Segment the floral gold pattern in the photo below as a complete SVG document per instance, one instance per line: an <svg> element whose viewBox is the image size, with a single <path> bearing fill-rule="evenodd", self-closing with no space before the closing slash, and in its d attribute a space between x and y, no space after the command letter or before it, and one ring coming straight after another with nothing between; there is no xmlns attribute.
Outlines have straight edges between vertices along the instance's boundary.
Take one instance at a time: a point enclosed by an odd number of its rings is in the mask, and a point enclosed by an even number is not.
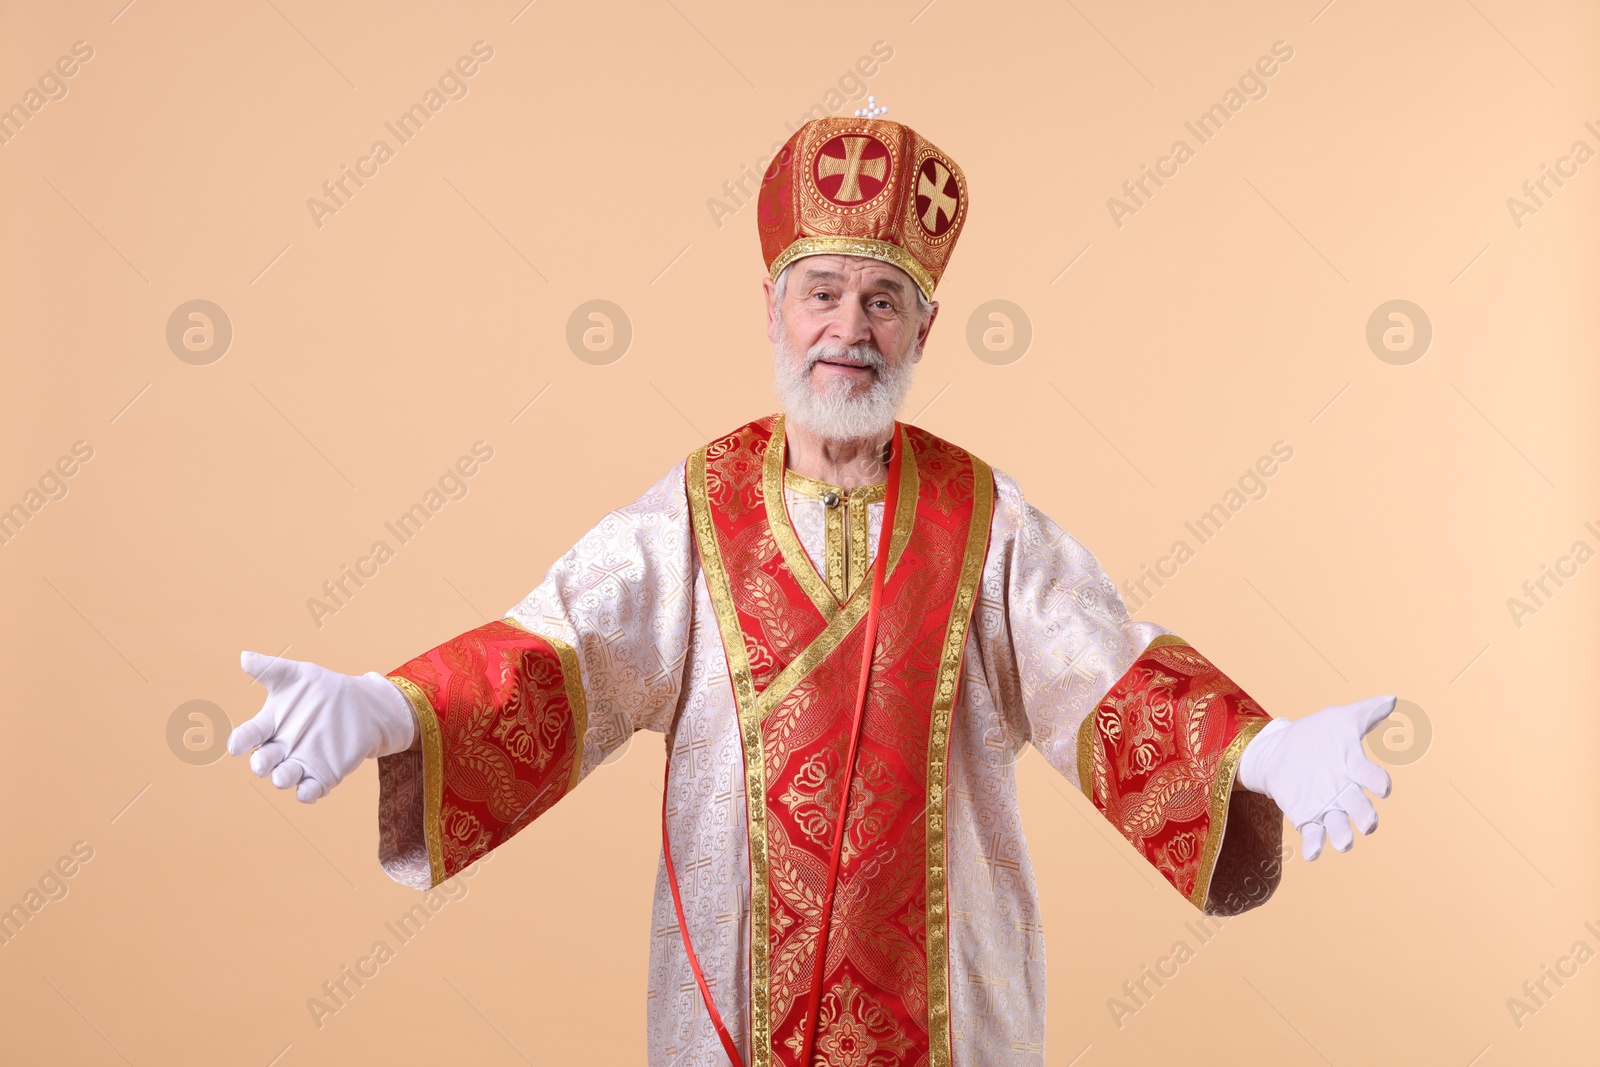
<svg viewBox="0 0 1600 1067"><path fill-rule="evenodd" d="M892 770L885 761L870 754L860 760L852 781L843 854L846 861L871 849L882 836L912 794L896 780ZM839 778L844 754L843 738L810 755L779 799L789 810L794 821L811 843L823 848L829 840L840 802Z"/></svg>
<svg viewBox="0 0 1600 1067"><path fill-rule="evenodd" d="M1078 739L1079 777L1088 798L1167 880L1195 906L1207 911L1213 873L1221 850L1238 763L1244 747L1270 719L1264 710L1199 652L1174 635L1164 635L1152 641L1082 724Z"/></svg>
<svg viewBox="0 0 1600 1067"><path fill-rule="evenodd" d="M912 1043L893 1015L846 975L822 1000L819 1015L819 1028L815 1051L821 1063L831 1067L892 1067L902 1062L904 1054L913 1048ZM784 1043L794 1055L799 1056L801 1036L799 1030Z"/></svg>
<svg viewBox="0 0 1600 1067"><path fill-rule="evenodd" d="M504 619L471 630L406 663L389 675L417 712L421 730L425 783L425 831L433 882L436 886L520 831L576 786L587 716L575 651L563 642L532 633Z"/></svg>
<svg viewBox="0 0 1600 1067"><path fill-rule="evenodd" d="M910 426L900 428L901 470L876 647L858 759L846 799L841 797L841 772L868 590L864 582L841 603L812 566L789 524L784 497L782 419L755 422L695 455L686 468L694 529L725 647L740 650L729 659L743 727L752 871L751 1032L768 1036L752 1045L752 1063L793 1066L804 1034L805 996L818 965L826 970L817 1049L832 1063L948 1065L950 1056L948 970L944 892L944 776L952 708L993 510L993 473L965 452ZM845 840L826 960L815 959L833 818L847 805ZM762 457L764 507L719 508L730 487L747 473L755 456ZM936 485L917 474L929 463L943 472ZM750 535L764 521L771 537Z"/></svg>

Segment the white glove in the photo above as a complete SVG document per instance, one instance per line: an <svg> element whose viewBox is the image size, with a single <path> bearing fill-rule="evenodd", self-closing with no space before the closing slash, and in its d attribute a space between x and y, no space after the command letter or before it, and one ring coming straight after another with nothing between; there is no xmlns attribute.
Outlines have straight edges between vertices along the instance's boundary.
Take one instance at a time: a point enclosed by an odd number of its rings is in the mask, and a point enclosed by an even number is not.
<svg viewBox="0 0 1600 1067"><path fill-rule="evenodd" d="M1377 828L1378 814L1363 788L1382 798L1389 796L1391 785L1389 774L1366 757L1361 739L1394 710L1395 696L1377 696L1346 705L1328 707L1299 720L1273 719L1247 745L1239 763L1238 780L1244 788L1270 796L1301 834L1304 859L1311 861L1321 854L1325 837L1338 852L1346 852L1353 846L1351 820L1364 836Z"/></svg>
<svg viewBox="0 0 1600 1067"><path fill-rule="evenodd" d="M373 671L361 676L342 675L309 662L273 658L248 651L241 653L241 668L268 689L266 703L258 714L235 729L228 739L228 753L237 756L255 748L249 767L259 777L271 776L272 785L282 789L298 785L296 796L303 803L315 803L367 759L407 750L415 737L415 719L409 703L392 682Z"/></svg>

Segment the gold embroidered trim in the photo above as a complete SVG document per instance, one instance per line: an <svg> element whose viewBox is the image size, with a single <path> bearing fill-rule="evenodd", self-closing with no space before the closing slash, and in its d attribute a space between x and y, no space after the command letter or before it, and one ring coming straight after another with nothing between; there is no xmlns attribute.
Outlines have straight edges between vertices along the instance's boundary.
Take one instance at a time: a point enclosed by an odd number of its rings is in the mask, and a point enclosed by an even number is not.
<svg viewBox="0 0 1600 1067"><path fill-rule="evenodd" d="M809 496L835 491L854 502L843 489L785 470L786 439L784 418L780 414L775 421L763 463L763 493L769 527L788 568L829 625L838 616L843 602L852 598L863 583L859 577L850 576L844 584L844 596L818 573L792 526L784 493L785 485ZM900 495L891 539L890 574L903 551L914 521L917 479L914 461L902 427L900 445L902 457ZM863 496L863 517L867 503L886 497L886 482L852 491ZM832 556L825 553L825 565L830 575L835 573ZM860 523L865 538L867 522ZM839 571L847 570L841 557Z"/></svg>
<svg viewBox="0 0 1600 1067"><path fill-rule="evenodd" d="M824 558L827 583L832 594L838 602L843 603L848 597L850 590L847 558L845 552L845 533L846 511L838 507L825 508Z"/></svg>
<svg viewBox="0 0 1600 1067"><path fill-rule="evenodd" d="M974 467L974 503L956 596L947 625L931 719L927 770L926 909L927 981L930 1067L951 1067L951 1051L946 860L947 856L945 790L951 721L970 622L988 546L993 509L994 485L991 468L976 457L970 457Z"/></svg>
<svg viewBox="0 0 1600 1067"><path fill-rule="evenodd" d="M1270 720L1262 720L1246 724L1228 745L1220 760L1212 781L1210 804L1210 821L1193 892L1190 896L1190 902L1203 911L1206 903L1216 861L1223 843L1233 785L1244 748Z"/></svg>
<svg viewBox="0 0 1600 1067"><path fill-rule="evenodd" d="M914 524L920 484L916 458L910 447L907 432L902 428L900 432L900 447L902 451L901 470L901 480L897 490L897 504L890 544L890 554L885 577L885 583L892 576L910 537Z"/></svg>
<svg viewBox="0 0 1600 1067"><path fill-rule="evenodd" d="M867 593L849 598L844 605L825 615L827 622L824 630L767 685L756 702L758 720L763 719L824 659L831 654L867 612L870 602L870 588ZM901 433L901 476L885 581L893 574L909 540L915 521L919 481L915 458L902 428ZM814 578L816 573L801 549L800 565L810 569Z"/></svg>
<svg viewBox="0 0 1600 1067"><path fill-rule="evenodd" d="M750 1000L750 1067L771 1067L769 954L770 950L769 878L766 830L766 795L764 757L760 723L744 637L733 603L730 583L711 516L706 479L707 447L692 453L686 469L686 486L692 522L707 590L712 600L733 687L743 749L747 810L747 829L751 877ZM768 443L769 453L776 443L781 470L782 437L776 431ZM779 511L784 513L780 480L778 489Z"/></svg>
<svg viewBox="0 0 1600 1067"><path fill-rule="evenodd" d="M581 680L581 670L575 650L563 641L545 635L541 635L558 652L572 716L574 758L567 789L568 793L576 788L581 774L587 728L587 715L586 698Z"/></svg>
<svg viewBox="0 0 1600 1067"><path fill-rule="evenodd" d="M928 299L932 301L935 287L934 277L908 252L899 246L877 239L839 236L810 236L798 238L774 259L770 268L770 277L775 281L784 268L799 258L821 254L835 254L861 256L876 259L898 267L910 275Z"/></svg>
<svg viewBox="0 0 1600 1067"><path fill-rule="evenodd" d="M431 888L440 885L446 878L442 841L442 824L441 819L443 776L442 737L436 713L427 697L415 683L401 676L391 675L388 678L406 698L417 717L422 743L424 775L424 833L430 866Z"/></svg>
<svg viewBox="0 0 1600 1067"><path fill-rule="evenodd" d="M784 495L783 420L778 416L768 443L763 472L763 490L769 525L787 564L803 587L808 575L823 597L818 606L827 621L823 632L756 697L743 634L734 605L729 577L711 515L706 477L707 447L692 453L686 466L686 487L692 523L702 568L717 620L734 692L744 756L751 880L750 989L750 1067L771 1067L769 866L766 825L766 784L760 720L832 651L868 611L868 596L852 596L841 609L821 581L789 523ZM885 580L902 556L914 525L919 480L914 456L901 429L901 479ZM807 589L815 604L818 595Z"/></svg>
<svg viewBox="0 0 1600 1067"><path fill-rule="evenodd" d="M502 621L547 642L557 654L561 665L563 680L573 723L573 743L575 757L566 792L574 790L579 782L587 730L587 716L586 697L581 681L581 669L575 649L562 640L533 630L508 614Z"/></svg>
<svg viewBox="0 0 1600 1067"><path fill-rule="evenodd" d="M840 604L805 552L791 523L784 492L786 439L784 430L785 420L781 415L776 418L768 442L763 464L763 496L769 528L789 570L826 621L831 623L838 613Z"/></svg>
<svg viewBox="0 0 1600 1067"><path fill-rule="evenodd" d="M757 717L762 719L782 702L803 679L837 648L868 612L869 597L851 598L829 621L823 631L770 682L757 699Z"/></svg>
<svg viewBox="0 0 1600 1067"><path fill-rule="evenodd" d="M1080 724L1077 739L1077 763L1081 790L1090 801L1094 802L1093 757L1093 730L1099 709L1098 702Z"/></svg>
<svg viewBox="0 0 1600 1067"><path fill-rule="evenodd" d="M852 494L847 503L847 523L850 549L845 568L845 581L846 596L853 594L856 588L865 580L870 564L869 534L870 530L870 498L864 494Z"/></svg>
<svg viewBox="0 0 1600 1067"><path fill-rule="evenodd" d="M886 497L887 482L881 482L849 489L805 476L791 469L785 469L785 487L807 496L820 500L830 493L837 494L843 502L860 497L872 502L882 502Z"/></svg>
<svg viewBox="0 0 1600 1067"><path fill-rule="evenodd" d="M831 495L836 498L835 505L825 509L825 533L824 552L826 584L836 600L842 604L866 578L871 565L870 524L870 504L883 502L886 496L887 482L847 489L805 476L787 468L784 476L786 489L815 500L824 501Z"/></svg>

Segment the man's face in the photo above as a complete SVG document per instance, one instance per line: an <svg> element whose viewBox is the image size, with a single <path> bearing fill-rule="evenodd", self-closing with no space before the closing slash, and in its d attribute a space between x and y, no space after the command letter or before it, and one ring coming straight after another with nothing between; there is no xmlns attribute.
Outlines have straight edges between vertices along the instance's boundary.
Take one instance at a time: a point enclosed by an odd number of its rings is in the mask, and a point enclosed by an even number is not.
<svg viewBox="0 0 1600 1067"><path fill-rule="evenodd" d="M800 258L791 268L781 300L773 281L764 282L768 305L768 332L774 346L778 390L788 415L824 437L864 437L887 431L910 383L911 369L921 358L923 346L937 312L937 304L924 320L919 308L914 280L897 267L866 257L829 255Z"/></svg>

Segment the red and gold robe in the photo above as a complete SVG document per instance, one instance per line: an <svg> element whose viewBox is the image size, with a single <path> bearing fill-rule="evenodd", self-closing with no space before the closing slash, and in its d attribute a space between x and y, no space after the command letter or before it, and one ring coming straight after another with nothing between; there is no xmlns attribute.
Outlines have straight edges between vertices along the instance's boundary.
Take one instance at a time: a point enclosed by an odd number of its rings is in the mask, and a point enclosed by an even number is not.
<svg viewBox="0 0 1600 1067"><path fill-rule="evenodd" d="M1153 867L1198 908L1229 915L1262 902L1274 887L1282 819L1268 798L1232 790L1240 752L1268 715L1192 646L1152 624L1133 621L1093 557L1022 498L1012 481L967 452L914 427L900 427L898 505L886 518L883 485L846 492L785 471L782 418L769 416L703 447L634 505L607 516L506 619L472 630L407 663L391 674L422 722L420 749L380 760L380 856L392 877L422 889L439 883L525 828L641 728L665 732L670 755L665 819L691 943L718 1011L747 1065L798 1067L856 683L874 557L883 521L891 522L887 566L860 746L850 787L813 1062L889 1066L1009 1063L1016 1047L1043 1047L1044 967L1037 901L1016 803L1015 763L1028 744L1071 781ZM727 1058L701 1004L681 938L656 938L651 954L650 1062L721 1063ZM655 928L678 928L664 867L657 879Z"/></svg>

